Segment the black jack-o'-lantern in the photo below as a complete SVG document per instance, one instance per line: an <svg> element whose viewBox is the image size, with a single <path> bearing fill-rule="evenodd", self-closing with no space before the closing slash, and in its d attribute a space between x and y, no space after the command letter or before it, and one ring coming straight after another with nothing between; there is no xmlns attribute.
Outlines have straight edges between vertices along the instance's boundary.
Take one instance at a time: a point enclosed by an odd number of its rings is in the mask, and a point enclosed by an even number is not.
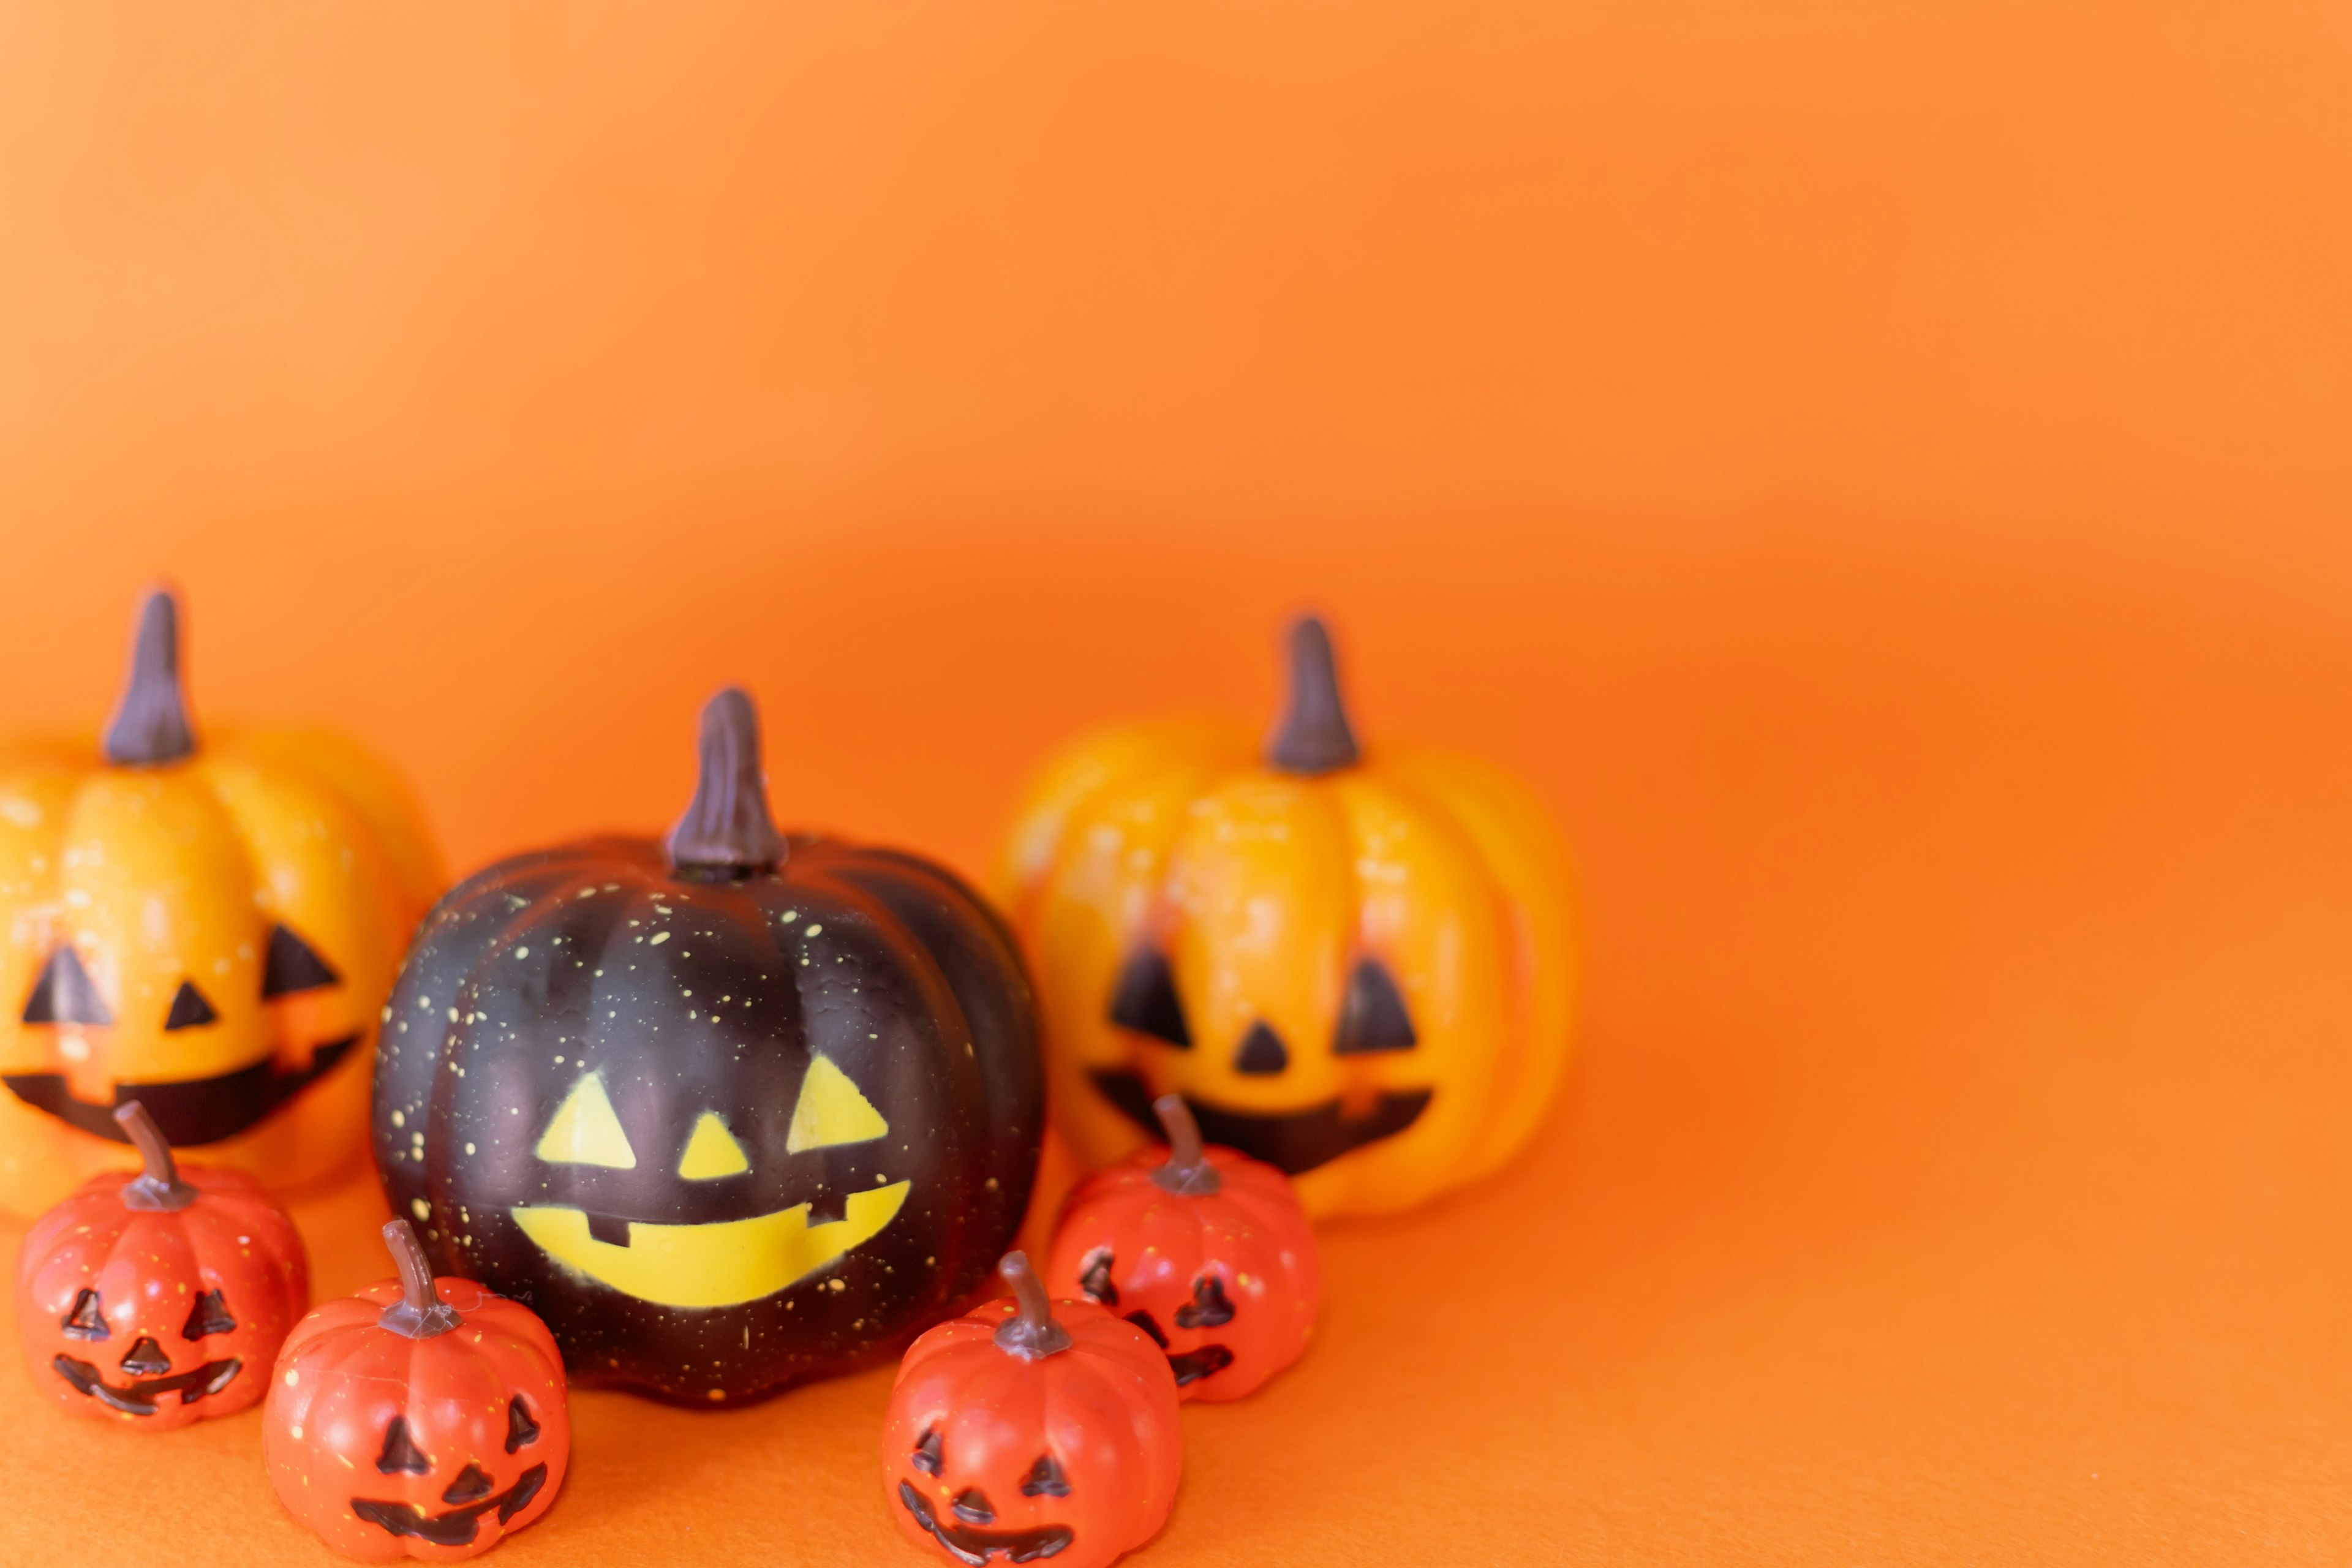
<svg viewBox="0 0 2352 1568"><path fill-rule="evenodd" d="M548 1322L575 1374L693 1402L742 1399L892 1352L974 1293L1013 1237L1029 1197L1043 1130L1043 1072L1027 980L1010 934L980 898L948 871L908 854L778 832L770 824L751 700L730 689L705 709L698 795L667 842L604 837L520 856L480 871L448 894L425 922L389 1004L375 1083L374 1137L381 1178L395 1213L415 1221L436 1271L471 1278L528 1303Z"/></svg>

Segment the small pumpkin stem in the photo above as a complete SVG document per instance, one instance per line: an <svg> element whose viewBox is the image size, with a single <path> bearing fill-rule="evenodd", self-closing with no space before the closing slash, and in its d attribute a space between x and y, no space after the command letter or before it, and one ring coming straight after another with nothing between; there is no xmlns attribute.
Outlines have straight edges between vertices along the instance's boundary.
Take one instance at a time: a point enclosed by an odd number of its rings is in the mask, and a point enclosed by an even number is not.
<svg viewBox="0 0 2352 1568"><path fill-rule="evenodd" d="M379 1327L412 1339L430 1338L460 1327L463 1320L456 1310L438 1299L431 1268L411 1226L405 1220L393 1219L383 1227L383 1236L395 1263L404 1298L383 1310L379 1318Z"/></svg>
<svg viewBox="0 0 2352 1568"><path fill-rule="evenodd" d="M1013 1289L1018 1308L1016 1314L999 1326L992 1339L998 1349L1026 1361L1035 1361L1068 1349L1073 1342L1066 1329L1053 1317L1051 1301L1023 1251L1015 1250L1004 1256L999 1272Z"/></svg>
<svg viewBox="0 0 2352 1568"><path fill-rule="evenodd" d="M689 807L670 832L667 847L674 871L739 877L772 869L785 858L786 847L771 818L761 763L761 745L757 710L749 694L731 686L712 696L701 712L698 787Z"/></svg>
<svg viewBox="0 0 2352 1568"><path fill-rule="evenodd" d="M188 716L181 672L178 602L169 588L156 588L146 598L134 633L129 678L103 740L103 751L108 763L124 766L157 766L181 761L196 751L196 739Z"/></svg>
<svg viewBox="0 0 2352 1568"><path fill-rule="evenodd" d="M1267 762L1281 771L1306 775L1320 774L1353 765L1361 758L1340 693L1332 643L1321 619L1308 615L1293 623L1289 636L1290 683L1287 710L1267 745Z"/></svg>
<svg viewBox="0 0 2352 1568"><path fill-rule="evenodd" d="M1222 1184L1217 1171L1204 1158L1202 1139L1195 1117L1181 1096L1171 1092L1156 1100L1152 1106L1171 1147L1169 1160L1151 1173L1154 1184L1171 1194L1192 1196L1208 1195L1220 1192Z"/></svg>
<svg viewBox="0 0 2352 1568"><path fill-rule="evenodd" d="M150 1113L135 1100L118 1106L112 1114L141 1154L145 1170L122 1188L120 1196L127 1207L144 1211L171 1212L187 1207L200 1194L180 1177L172 1150Z"/></svg>

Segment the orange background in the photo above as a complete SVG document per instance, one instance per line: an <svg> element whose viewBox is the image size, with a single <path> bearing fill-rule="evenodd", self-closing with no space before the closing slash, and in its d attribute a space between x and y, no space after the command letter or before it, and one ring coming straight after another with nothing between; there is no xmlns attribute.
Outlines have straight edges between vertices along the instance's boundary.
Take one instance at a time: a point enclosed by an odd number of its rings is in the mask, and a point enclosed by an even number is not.
<svg viewBox="0 0 2352 1568"><path fill-rule="evenodd" d="M1131 712L1271 710L1276 621L1307 602L1334 616L1364 731L1477 748L1522 772L1580 848L1591 977L1571 1098L1532 1157L1490 1185L1414 1217L1330 1227L1325 1331L1301 1365L1243 1405L1189 1409L1185 1489L1144 1563L2338 1562L2352 1544L2352 23L2336 4L1336 3L146 5L56 0L0 9L0 714L15 724L92 723L110 700L137 584L167 570L190 590L198 711L333 716L410 771L457 867L587 827L665 824L687 795L696 703L729 678L761 697L781 815L984 867L1024 771L1074 728ZM905 1563L875 1481L879 1373L719 1415L583 1394L572 1479L549 1519L499 1551L505 1563ZM270 1500L253 1414L149 1441L58 1415L0 1373L0 1477L10 1563L312 1563L326 1556ZM304 1207L324 1291L383 1274L364 1184Z"/></svg>

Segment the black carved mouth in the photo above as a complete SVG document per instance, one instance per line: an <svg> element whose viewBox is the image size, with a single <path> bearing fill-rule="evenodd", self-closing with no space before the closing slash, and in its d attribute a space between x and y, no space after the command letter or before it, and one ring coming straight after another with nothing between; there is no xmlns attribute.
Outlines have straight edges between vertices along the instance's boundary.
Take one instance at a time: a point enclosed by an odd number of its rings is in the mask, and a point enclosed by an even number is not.
<svg viewBox="0 0 2352 1568"><path fill-rule="evenodd" d="M464 1546L475 1541L479 1515L495 1511L501 1525L508 1522L534 1499L548 1477L545 1463L532 1466L505 1490L436 1516L427 1516L413 1504L353 1499L350 1506L354 1516L378 1526L394 1537L411 1537L443 1546ZM467 1489L469 1478L481 1473L470 1466L444 1496L447 1501Z"/></svg>
<svg viewBox="0 0 2352 1568"><path fill-rule="evenodd" d="M317 1045L309 1066L294 1073L281 1070L274 1058L208 1079L117 1084L111 1103L95 1104L71 1097L65 1076L55 1073L9 1074L0 1079L19 1100L84 1131L121 1143L130 1137L111 1114L116 1106L135 1100L147 1109L170 1145L190 1147L222 1142L253 1126L336 1066L360 1041L355 1035Z"/></svg>
<svg viewBox="0 0 2352 1568"><path fill-rule="evenodd" d="M924 1528L957 1560L976 1568L987 1563L992 1552L1003 1552L1009 1562L1018 1563L1051 1557L1071 1544L1075 1534L1067 1526L1045 1526L1024 1531L994 1531L971 1528L959 1521L940 1521L929 1502L911 1484L902 1480L898 1489L900 1501Z"/></svg>
<svg viewBox="0 0 2352 1568"><path fill-rule="evenodd" d="M1432 1089L1381 1093L1368 1117L1347 1119L1336 1100L1297 1112L1272 1115L1230 1110L1185 1096L1205 1142L1233 1147L1292 1176L1302 1174L1366 1144L1395 1134L1412 1125L1432 1100ZM1111 1104L1156 1138L1163 1136L1151 1103L1154 1097L1140 1075L1129 1070L1095 1068L1091 1075L1095 1086Z"/></svg>
<svg viewBox="0 0 2352 1568"><path fill-rule="evenodd" d="M120 1412L135 1415L155 1415L159 1397L178 1391L183 1405L192 1404L227 1386L242 1367L240 1359L209 1363L189 1372L165 1376L135 1380L124 1389L106 1384L94 1364L60 1354L53 1357L52 1368L74 1388Z"/></svg>

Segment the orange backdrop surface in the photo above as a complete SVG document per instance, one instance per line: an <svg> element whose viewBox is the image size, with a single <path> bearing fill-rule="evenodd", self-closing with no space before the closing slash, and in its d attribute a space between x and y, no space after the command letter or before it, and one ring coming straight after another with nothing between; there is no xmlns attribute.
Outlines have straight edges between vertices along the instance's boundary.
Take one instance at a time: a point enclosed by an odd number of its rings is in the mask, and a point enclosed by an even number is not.
<svg viewBox="0 0 2352 1568"><path fill-rule="evenodd" d="M1536 1151L1502 1178L1414 1216L1329 1226L1328 1317L1306 1361L1248 1403L1185 1411L1189 1466L1173 1520L1139 1563L2341 1562L2352 1533L2352 23L2340 5L1800 0L662 4L149 5L37 0L0 8L0 718L88 724L110 701L136 586L166 571L189 589L198 714L331 715L409 771L457 868L582 829L666 824L687 795L696 704L726 679L761 697L780 815L985 867L1023 773L1075 728L1128 713L1270 710L1278 618L1311 602L1335 619L1365 732L1478 749L1524 773L1580 848L1591 968L1575 1082ZM547 1521L499 1550L505 1563L919 1563L888 1526L873 1456L887 1376L873 1373L719 1415L583 1394L571 1482ZM327 1560L269 1496L253 1413L147 1441L58 1414L0 1366L0 1561L257 1565ZM323 1292L384 1273L362 1182L302 1206Z"/></svg>

